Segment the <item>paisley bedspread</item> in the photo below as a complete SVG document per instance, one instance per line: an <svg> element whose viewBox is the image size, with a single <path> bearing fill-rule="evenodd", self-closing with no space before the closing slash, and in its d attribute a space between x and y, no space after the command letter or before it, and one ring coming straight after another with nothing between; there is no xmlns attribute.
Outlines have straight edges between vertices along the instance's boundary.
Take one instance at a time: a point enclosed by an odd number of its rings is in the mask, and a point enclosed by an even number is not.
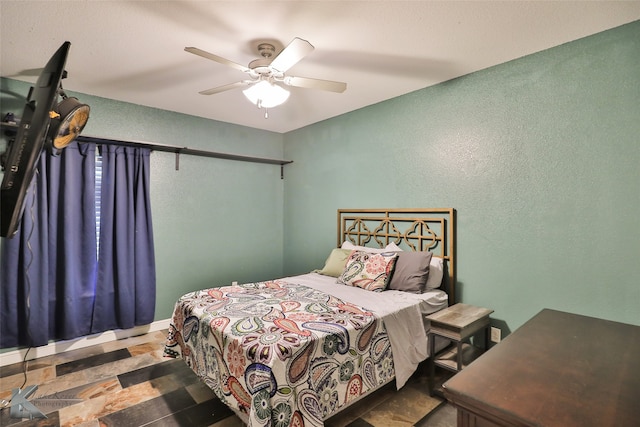
<svg viewBox="0 0 640 427"><path fill-rule="evenodd" d="M370 311L310 287L279 280L208 289L186 294L176 303L164 355L183 358L227 406L247 416L249 426L322 426L325 419L364 394L390 381L394 375L391 346L382 320Z"/></svg>

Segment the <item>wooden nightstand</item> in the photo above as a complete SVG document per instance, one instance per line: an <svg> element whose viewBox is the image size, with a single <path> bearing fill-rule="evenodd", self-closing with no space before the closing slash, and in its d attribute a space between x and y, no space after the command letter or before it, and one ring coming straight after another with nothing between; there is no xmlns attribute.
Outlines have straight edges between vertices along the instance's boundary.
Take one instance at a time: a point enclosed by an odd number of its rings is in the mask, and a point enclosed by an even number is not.
<svg viewBox="0 0 640 427"><path fill-rule="evenodd" d="M435 365L439 366L450 371L457 372L473 361L485 350L489 348L489 334L490 321L489 317L493 310L466 304L459 303L427 316L431 323L429 334L429 352L430 356L429 371L429 382L430 392L433 393L434 388ZM454 342L455 346L446 348L435 355L435 336L446 338ZM483 329L485 330L484 336L485 340L483 350L468 342L470 338Z"/></svg>

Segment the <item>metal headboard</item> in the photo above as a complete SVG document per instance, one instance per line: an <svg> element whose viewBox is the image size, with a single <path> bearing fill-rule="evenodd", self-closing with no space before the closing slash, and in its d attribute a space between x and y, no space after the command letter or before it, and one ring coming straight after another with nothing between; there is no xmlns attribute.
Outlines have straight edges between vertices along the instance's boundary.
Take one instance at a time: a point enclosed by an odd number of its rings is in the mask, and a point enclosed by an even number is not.
<svg viewBox="0 0 640 427"><path fill-rule="evenodd" d="M455 210L451 208L440 208L426 209L338 209L338 232L337 241L338 247L345 241L349 241L356 245L382 248L389 244L394 243L404 250L419 251L432 251L433 255L444 259L445 275L441 288L448 293L450 306L455 303Z"/></svg>

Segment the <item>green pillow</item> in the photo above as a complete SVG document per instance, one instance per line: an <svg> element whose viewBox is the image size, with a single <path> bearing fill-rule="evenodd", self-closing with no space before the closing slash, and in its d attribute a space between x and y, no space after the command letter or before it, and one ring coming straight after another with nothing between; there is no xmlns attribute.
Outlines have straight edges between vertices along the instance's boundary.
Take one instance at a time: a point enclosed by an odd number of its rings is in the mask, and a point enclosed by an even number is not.
<svg viewBox="0 0 640 427"><path fill-rule="evenodd" d="M345 249L337 248L333 249L328 258L326 259L324 267L320 270L313 270L313 272L329 276L336 277L340 276L343 272L348 258L352 251L351 249Z"/></svg>

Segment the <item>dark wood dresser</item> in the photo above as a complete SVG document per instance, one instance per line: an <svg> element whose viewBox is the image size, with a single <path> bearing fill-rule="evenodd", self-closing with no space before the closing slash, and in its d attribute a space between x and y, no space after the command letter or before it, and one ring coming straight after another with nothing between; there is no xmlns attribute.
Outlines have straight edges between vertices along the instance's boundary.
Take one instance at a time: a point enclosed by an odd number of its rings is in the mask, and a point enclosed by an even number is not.
<svg viewBox="0 0 640 427"><path fill-rule="evenodd" d="M625 324L547 309L544 309L521 327L444 384L443 390L446 397L458 410L458 426L473 427L506 426L581 427L611 427L640 426L640 326Z"/></svg>

